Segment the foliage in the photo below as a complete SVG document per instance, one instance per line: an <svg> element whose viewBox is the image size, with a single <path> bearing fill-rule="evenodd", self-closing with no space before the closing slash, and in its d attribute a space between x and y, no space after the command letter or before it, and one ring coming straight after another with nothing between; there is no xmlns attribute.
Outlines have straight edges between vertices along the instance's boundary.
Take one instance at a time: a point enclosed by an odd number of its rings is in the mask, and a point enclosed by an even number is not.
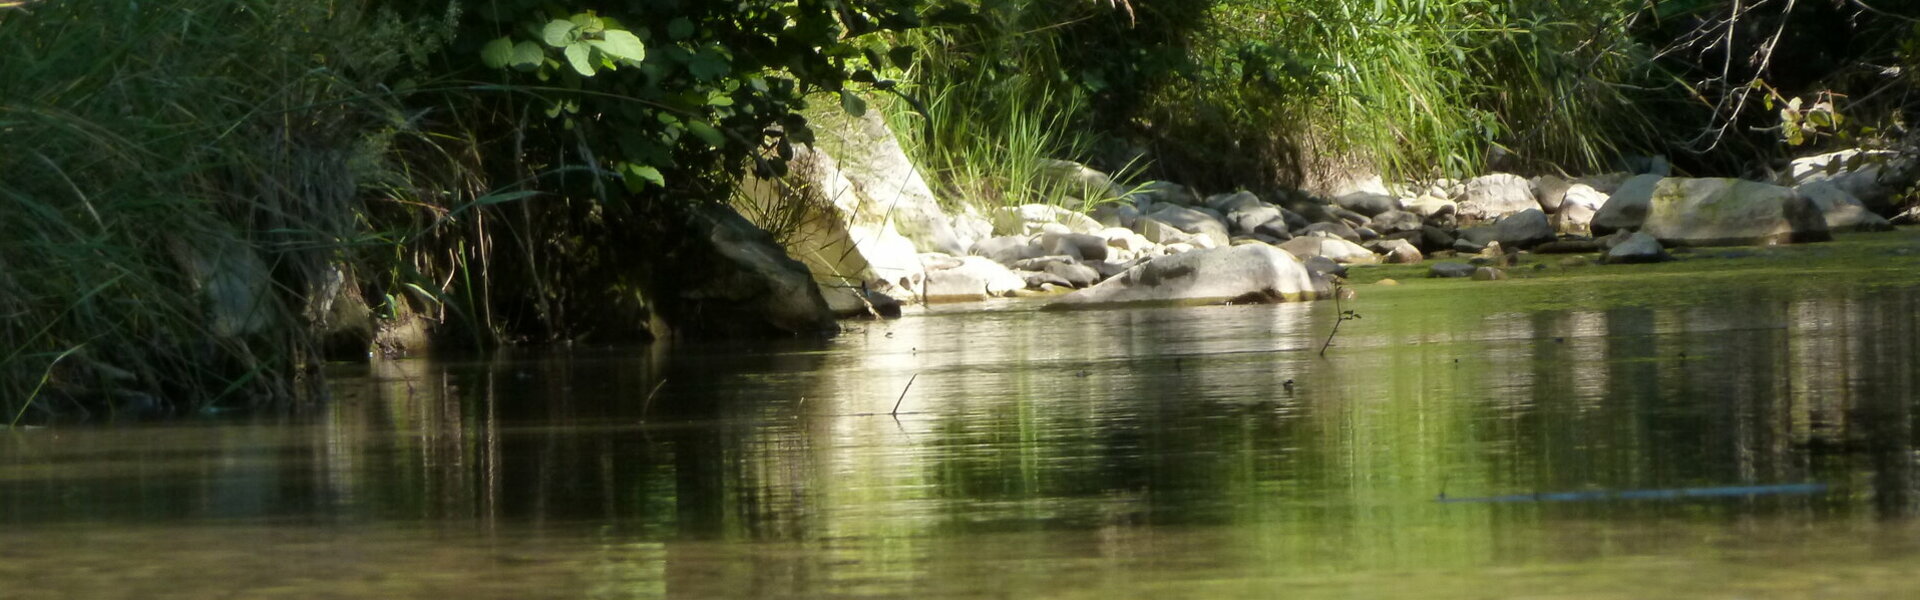
<svg viewBox="0 0 1920 600"><path fill-rule="evenodd" d="M957 3L979 12L977 17L915 33L930 59L907 76L927 99L935 119L922 154L949 174L983 168L967 157L1002 159L1023 153L995 154L1034 122L1047 123L1056 157L1089 160L1111 169L1146 154L1158 160L1154 174L1210 188L1296 186L1330 156L1359 158L1408 175L1470 174L1483 168L1496 147L1533 165L1598 166L1625 148L1648 146L1654 129L1634 105L1633 85L1648 79L1648 50L1629 35L1634 2L1573 3L1472 0L1353 3L1318 0L1169 0L1122 9L1110 3L1075 0L982 1Z"/></svg>
<svg viewBox="0 0 1920 600"><path fill-rule="evenodd" d="M685 239L687 206L721 197L746 164L777 171L792 145L812 137L798 111L815 91L837 93L877 82L865 66L897 57L873 33L913 26L912 0L627 1L569 9L544 2L408 3L356 0L315 4L204 0L78 1L0 5L0 165L0 314L0 408L29 420L133 405L174 413L194 408L272 404L301 396L294 383L315 363L340 310L431 321L442 331L465 331L477 342L648 335L655 271Z"/></svg>
<svg viewBox="0 0 1920 600"><path fill-rule="evenodd" d="M267 403L297 395L295 365L312 354L315 338L302 333L322 317L308 298L328 300L329 264L355 245L380 234L357 223L364 186L400 191L408 183L387 154L398 140L417 133L383 81L400 81L450 36L453 11L409 18L351 3L324 6L256 1L168 0L138 3L79 0L33 4L0 17L0 138L0 311L0 402L10 420L41 418L24 410L37 397L45 410L70 413L129 406L168 410L219 401L231 404ZM426 170L432 160L416 159L416 170Z"/></svg>

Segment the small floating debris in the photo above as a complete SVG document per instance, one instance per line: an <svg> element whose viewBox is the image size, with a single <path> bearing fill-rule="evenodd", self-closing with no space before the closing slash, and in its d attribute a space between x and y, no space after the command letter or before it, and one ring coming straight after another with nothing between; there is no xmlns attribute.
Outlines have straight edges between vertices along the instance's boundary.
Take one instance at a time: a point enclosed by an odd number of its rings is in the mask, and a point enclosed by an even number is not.
<svg viewBox="0 0 1920 600"><path fill-rule="evenodd" d="M1632 490L1617 490L1523 494L1483 497L1451 498L1442 493L1435 498L1438 503L1503 503L1526 502L1578 502L1620 500L1663 500L1781 495L1812 495L1826 492L1830 486L1820 483L1793 484Z"/></svg>

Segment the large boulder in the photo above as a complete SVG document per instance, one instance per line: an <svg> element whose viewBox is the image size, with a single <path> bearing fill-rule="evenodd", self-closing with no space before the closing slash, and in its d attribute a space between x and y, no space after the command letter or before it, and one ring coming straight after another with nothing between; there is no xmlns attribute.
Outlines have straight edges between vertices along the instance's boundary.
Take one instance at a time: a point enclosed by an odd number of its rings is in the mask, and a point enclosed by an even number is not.
<svg viewBox="0 0 1920 600"><path fill-rule="evenodd" d="M1503 248L1514 249L1527 249L1539 244L1551 242L1556 239L1555 231L1545 214L1538 207L1503 216L1494 224L1495 238Z"/></svg>
<svg viewBox="0 0 1920 600"><path fill-rule="evenodd" d="M1916 159L1891 151L1852 149L1794 159L1780 178L1782 185L1797 186L1817 182L1829 183L1855 197L1871 210L1889 211L1893 208L1888 200L1906 184L1911 182L1915 173Z"/></svg>
<svg viewBox="0 0 1920 600"><path fill-rule="evenodd" d="M926 274L922 298L929 303L975 301L1009 295L1028 286L1026 280L998 262L979 256L961 257L957 260L941 255L930 254L923 256L926 260Z"/></svg>
<svg viewBox="0 0 1920 600"><path fill-rule="evenodd" d="M680 263L689 267L672 285L676 292L674 301L662 306L680 331L698 334L739 335L763 335L769 333L796 335L830 334L838 330L833 313L805 264L789 257L772 236L727 206L703 205L695 208L690 223L698 241Z"/></svg>
<svg viewBox="0 0 1920 600"><path fill-rule="evenodd" d="M1590 220L1590 228L1595 235L1607 235L1620 230L1636 230L1642 226L1650 209L1654 194L1664 177L1657 175L1638 175L1622 182Z"/></svg>
<svg viewBox="0 0 1920 600"><path fill-rule="evenodd" d="M853 171L840 165L833 157L818 149L797 147L784 179L763 179L749 175L735 206L746 218L762 228L780 231L779 239L789 255L805 263L824 293L841 295L835 303L845 306L860 301L846 290L871 290L910 297L920 270L916 256L927 247L943 247L955 234L951 227L927 226L919 244L896 227L905 224L849 178ZM936 216L945 224L949 219L942 214ZM869 156L878 165L886 162Z"/></svg>
<svg viewBox="0 0 1920 600"><path fill-rule="evenodd" d="M1822 215L1829 231L1883 231L1893 229L1893 225L1885 218L1867 209L1861 201L1831 181L1816 181L1796 187L1796 191L1811 200Z"/></svg>
<svg viewBox="0 0 1920 600"><path fill-rule="evenodd" d="M915 167L878 111L868 111L857 118L837 109L811 111L808 116L816 136L816 146L834 158L840 176L852 184L852 192L857 195L858 210L887 221L920 252L961 253L973 240L958 235L921 173ZM836 197L836 204L844 203Z"/></svg>
<svg viewBox="0 0 1920 600"><path fill-rule="evenodd" d="M1138 304L1198 304L1228 302L1272 302L1313 299L1327 286L1316 279L1293 255L1263 244L1248 244L1224 248L1201 250L1158 258L1132 268L1095 286L1061 297L1047 306L1052 309L1081 308Z"/></svg>
<svg viewBox="0 0 1920 600"><path fill-rule="evenodd" d="M1380 262L1380 257L1372 251L1353 242L1338 238L1317 236L1301 236L1281 244L1280 248L1302 259L1314 256L1321 256L1342 264L1376 264Z"/></svg>
<svg viewBox="0 0 1920 600"><path fill-rule="evenodd" d="M1831 240L1831 236L1821 213L1812 201L1791 189L1764 183L1731 179L1667 178L1659 183L1651 199L1645 222L1640 230L1650 234L1665 244L1694 246L1799 243Z"/></svg>
<svg viewBox="0 0 1920 600"><path fill-rule="evenodd" d="M1457 204L1456 211L1459 217L1468 221L1487 221L1529 209L1539 209L1540 205L1534 196L1532 186L1528 180L1516 175L1500 173L1475 178L1467 182L1463 196Z"/></svg>

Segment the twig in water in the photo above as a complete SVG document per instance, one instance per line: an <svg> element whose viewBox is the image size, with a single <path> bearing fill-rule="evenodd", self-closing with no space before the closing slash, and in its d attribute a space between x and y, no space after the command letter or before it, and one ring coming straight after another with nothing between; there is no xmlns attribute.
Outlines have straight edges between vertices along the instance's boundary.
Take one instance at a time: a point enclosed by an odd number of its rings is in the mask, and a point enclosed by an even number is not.
<svg viewBox="0 0 1920 600"><path fill-rule="evenodd" d="M1324 358L1326 351L1337 334L1340 324L1349 320L1358 320L1362 316L1351 310L1341 310L1340 305L1340 295L1343 288L1337 282L1333 284L1333 294L1338 315L1334 326L1319 352L1319 356Z"/></svg>
<svg viewBox="0 0 1920 600"><path fill-rule="evenodd" d="M652 401L667 381L664 377L649 394L643 402L642 412L640 422L644 423Z"/></svg>
<svg viewBox="0 0 1920 600"><path fill-rule="evenodd" d="M899 407L900 407L918 374L916 373L910 377L909 381L903 389L892 410L889 414L892 416L897 416Z"/></svg>

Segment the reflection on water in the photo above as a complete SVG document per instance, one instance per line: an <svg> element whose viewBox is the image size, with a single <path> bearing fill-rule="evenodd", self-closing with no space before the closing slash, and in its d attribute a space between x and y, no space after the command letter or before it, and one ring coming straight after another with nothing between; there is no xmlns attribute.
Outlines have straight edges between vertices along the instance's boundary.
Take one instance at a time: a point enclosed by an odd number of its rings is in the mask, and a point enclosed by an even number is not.
<svg viewBox="0 0 1920 600"><path fill-rule="evenodd" d="M1325 360L1314 354L1333 319L1331 304L1046 313L1021 309L930 315L867 325L833 342L560 351L475 361L381 363L337 372L334 402L315 413L229 423L27 431L0 436L0 598L371 597L870 597L1105 598L1540 596L1900 597L1920 559L1914 416L1920 292L1899 288L1802 296L1732 288L1676 304L1512 313L1492 301L1362 300ZM1667 501L1444 503L1438 497L1822 483L1825 493Z"/></svg>

